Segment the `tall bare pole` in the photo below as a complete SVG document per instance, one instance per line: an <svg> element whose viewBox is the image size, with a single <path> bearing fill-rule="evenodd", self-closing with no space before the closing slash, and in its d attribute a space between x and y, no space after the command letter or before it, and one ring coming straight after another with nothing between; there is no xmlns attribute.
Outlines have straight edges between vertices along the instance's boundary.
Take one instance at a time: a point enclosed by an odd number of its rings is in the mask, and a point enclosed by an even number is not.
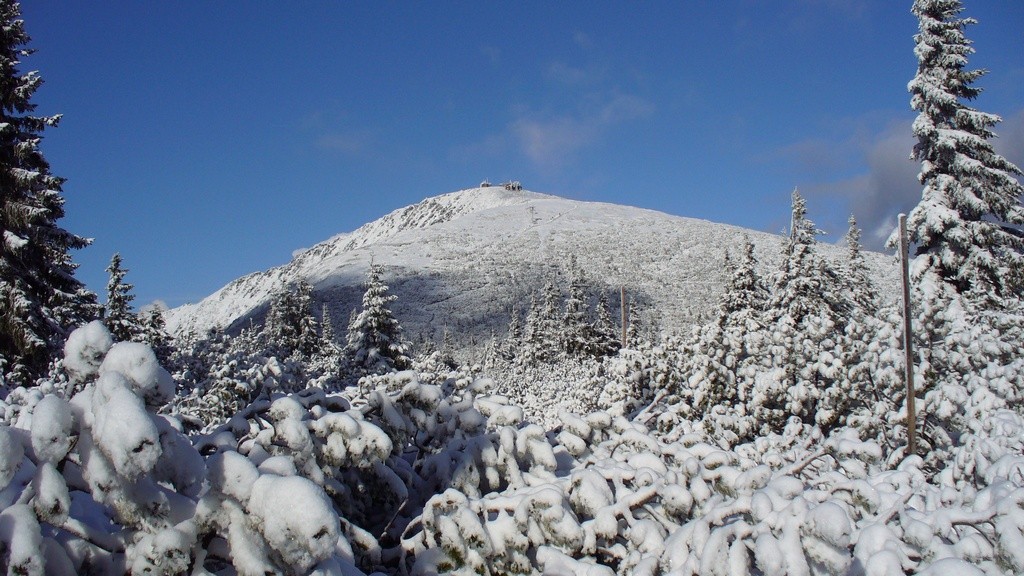
<svg viewBox="0 0 1024 576"><path fill-rule="evenodd" d="M621 335L621 347L626 349L627 345L628 312L626 297L625 286L620 286L620 299L621 321L622 332Z"/></svg>
<svg viewBox="0 0 1024 576"><path fill-rule="evenodd" d="M912 321L911 314L909 264L909 246L906 223L906 214L899 214L900 256L902 267L902 275L904 330L903 339L905 358L906 401L908 442L907 449L907 454L916 454L916 414L913 363Z"/></svg>

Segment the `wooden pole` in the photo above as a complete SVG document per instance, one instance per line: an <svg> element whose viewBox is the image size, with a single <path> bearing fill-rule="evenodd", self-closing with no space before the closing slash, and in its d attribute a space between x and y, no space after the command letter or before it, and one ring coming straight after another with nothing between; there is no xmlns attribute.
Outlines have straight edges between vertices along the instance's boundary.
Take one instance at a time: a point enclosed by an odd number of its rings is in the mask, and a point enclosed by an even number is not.
<svg viewBox="0 0 1024 576"><path fill-rule="evenodd" d="M626 297L625 286L620 286L620 299L621 321L622 332L621 335L621 347L626 349L627 345L628 312Z"/></svg>
<svg viewBox="0 0 1024 576"><path fill-rule="evenodd" d="M900 256L902 267L902 277L904 329L903 340L905 355L906 407L907 414L908 454L916 454L916 405L914 383L914 374L911 308L910 295L909 258L909 249L906 224L906 214L899 214Z"/></svg>

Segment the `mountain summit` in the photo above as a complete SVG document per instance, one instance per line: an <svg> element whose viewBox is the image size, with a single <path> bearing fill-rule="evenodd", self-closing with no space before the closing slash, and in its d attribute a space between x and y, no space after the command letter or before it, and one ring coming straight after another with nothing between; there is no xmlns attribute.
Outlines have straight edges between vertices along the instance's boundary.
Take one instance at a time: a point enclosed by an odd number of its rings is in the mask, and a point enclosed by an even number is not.
<svg viewBox="0 0 1024 576"><path fill-rule="evenodd" d="M274 291L303 280L311 284L317 312L324 302L337 326L342 324L359 302L370 262L384 264L385 278L398 299L393 308L409 336L437 339L445 328L464 344L503 334L514 309L524 313L533 295L549 280L566 291L570 266L579 266L593 298L606 293L615 303L622 285L643 314L645 324L667 331L680 331L710 314L725 283L724 257L727 250L738 254L745 234L750 237L766 272L779 260L783 237L629 206L571 200L539 193L488 186L439 195L392 212L349 233L340 234L296 255L290 263L237 279L196 304L188 304L168 311L167 325L175 333L201 333L217 327L231 332L263 319ZM897 273L890 259L880 254L865 254L879 287L892 286ZM821 253L832 260L844 259L844 249L820 244Z"/></svg>

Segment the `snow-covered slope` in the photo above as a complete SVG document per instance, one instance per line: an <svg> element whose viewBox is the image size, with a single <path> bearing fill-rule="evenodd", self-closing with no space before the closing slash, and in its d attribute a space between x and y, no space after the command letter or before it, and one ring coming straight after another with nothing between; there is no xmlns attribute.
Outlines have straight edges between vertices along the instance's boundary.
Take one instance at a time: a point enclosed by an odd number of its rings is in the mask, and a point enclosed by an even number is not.
<svg viewBox="0 0 1024 576"><path fill-rule="evenodd" d="M261 320L272 294L281 287L304 279L313 285L316 304L326 303L336 326L343 328L350 312L359 302L370 261L386 265L386 280L399 299L392 308L410 337L437 338L446 327L462 344L504 334L513 308L524 312L533 293L549 280L566 290L566 275L573 255L584 272L594 298L604 292L617 305L619 286L623 286L662 331L682 330L710 313L724 284L723 258L727 248L736 253L746 233L753 241L765 272L773 269L781 249L782 237L735 227L619 205L577 201L531 192L488 187L443 194L397 210L350 233L340 234L305 251L285 265L237 279L200 302L173 309L168 314L168 326L174 333L203 332L215 326L233 330ZM898 272L890 257L879 254L866 254L882 293L893 293ZM821 252L840 261L846 255L844 249L822 245Z"/></svg>

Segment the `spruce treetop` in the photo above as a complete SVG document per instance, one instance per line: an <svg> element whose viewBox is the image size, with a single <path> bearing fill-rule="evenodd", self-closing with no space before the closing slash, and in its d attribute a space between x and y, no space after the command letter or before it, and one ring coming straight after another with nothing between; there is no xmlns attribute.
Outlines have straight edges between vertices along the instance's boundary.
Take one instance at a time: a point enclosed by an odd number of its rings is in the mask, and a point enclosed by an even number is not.
<svg viewBox="0 0 1024 576"><path fill-rule="evenodd" d="M727 268L730 274L725 290L719 302L720 313L719 317L721 322L730 322L743 321L754 316L764 309L768 294L767 288L757 271L757 262L754 252L754 246L749 236L745 236L742 257L738 262L733 263L727 254ZM743 318L731 318L739 315Z"/></svg>
<svg viewBox="0 0 1024 576"><path fill-rule="evenodd" d="M132 309L132 301L134 300L133 285L123 281L128 271L122 265L122 259L119 253L115 253L112 257L111 262L106 270L109 275L107 287L107 302L104 308L104 323L116 341L131 341L142 333L142 328L139 320Z"/></svg>
<svg viewBox="0 0 1024 576"><path fill-rule="evenodd" d="M407 353L407 348L403 340L401 327L388 306L398 297L387 292L389 288L383 281L383 265L371 264L368 279L367 287L362 300L362 308L352 321L349 328L347 352L353 365L364 371L382 373L397 369L401 370L407 368L410 363Z"/></svg>
<svg viewBox="0 0 1024 576"><path fill-rule="evenodd" d="M964 103L976 98L982 91L972 83L985 74L986 70L967 70L967 57L975 51L963 31L976 20L959 16L963 8L960 0L916 0L911 11L919 18L919 32L915 37L918 72L909 85L912 108L919 113L912 127L917 141L911 157L921 163L919 179L924 187L921 200L908 217L908 230L911 242L917 245L917 254L926 258L914 268L917 278L930 270L961 293L991 294L1005 296L1014 291L1013 272L1024 266L1024 234L1024 209L1021 205L1024 187L1015 177L1021 175L1020 169L995 152L989 140L995 136L992 129L1001 120L998 116L973 109Z"/></svg>
<svg viewBox="0 0 1024 576"><path fill-rule="evenodd" d="M850 299L854 305L869 313L873 313L877 308L877 293L871 281L869 272L864 258L861 240L861 231L858 227L855 217L851 215L848 221L849 227L845 239L848 250L848 256L846 268L847 284L851 294Z"/></svg>
<svg viewBox="0 0 1024 576"><path fill-rule="evenodd" d="M769 313L776 315L776 320L783 318L795 325L801 323L809 314L826 313L837 318L845 316L845 304L842 299L833 297L839 283L834 270L815 252L816 237L822 233L807 216L806 201L795 189L792 196L791 232L784 245L782 267L772 276L773 292L769 306Z"/></svg>

